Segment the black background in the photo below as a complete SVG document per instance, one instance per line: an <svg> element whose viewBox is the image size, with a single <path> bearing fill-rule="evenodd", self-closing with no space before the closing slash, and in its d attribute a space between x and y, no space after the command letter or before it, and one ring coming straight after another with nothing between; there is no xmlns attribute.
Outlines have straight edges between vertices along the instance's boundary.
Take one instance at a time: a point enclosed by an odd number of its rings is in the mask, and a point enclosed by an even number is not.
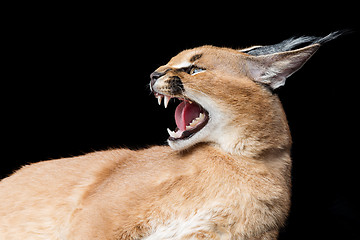
<svg viewBox="0 0 360 240"><path fill-rule="evenodd" d="M355 239L355 232L359 226L358 213L358 195L359 95L359 41L356 23L355 5L335 3L331 6L295 5L289 9L279 8L275 12L268 6L243 6L239 4L224 4L205 7L199 3L179 3L175 5L134 2L114 5L99 4L57 5L29 5L13 6L6 17L2 35L4 56L1 93L2 119L2 156L0 162L1 177L5 177L24 164L43 160L74 156L93 151L119 147L136 149L158 144L165 144L167 136L166 127L174 128L173 113L176 105L172 102L167 110L159 106L148 88L149 74L183 49L207 44L237 48L277 43L292 36L310 35L324 36L333 31L350 28L352 33L324 45L302 69L288 79L286 86L276 90L287 114L293 138L293 196L291 213L286 226L281 233L280 239Z"/></svg>

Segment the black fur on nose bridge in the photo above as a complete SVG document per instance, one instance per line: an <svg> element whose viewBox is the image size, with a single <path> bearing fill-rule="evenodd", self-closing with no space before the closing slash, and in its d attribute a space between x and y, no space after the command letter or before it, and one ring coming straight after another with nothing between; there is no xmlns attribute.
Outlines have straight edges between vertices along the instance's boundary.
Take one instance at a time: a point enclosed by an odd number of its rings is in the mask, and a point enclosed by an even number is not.
<svg viewBox="0 0 360 240"><path fill-rule="evenodd" d="M176 95L176 94L180 94L184 91L184 87L182 82L180 78L177 76L172 76L167 80L170 86L169 85L170 91L170 93Z"/></svg>

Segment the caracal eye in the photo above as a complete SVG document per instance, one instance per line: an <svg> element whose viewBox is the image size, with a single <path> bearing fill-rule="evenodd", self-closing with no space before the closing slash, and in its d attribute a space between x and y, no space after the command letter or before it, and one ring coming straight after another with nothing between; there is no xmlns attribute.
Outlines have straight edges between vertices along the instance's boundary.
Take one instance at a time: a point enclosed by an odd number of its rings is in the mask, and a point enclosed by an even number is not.
<svg viewBox="0 0 360 240"><path fill-rule="evenodd" d="M205 71L205 69L194 67L190 70L190 74L193 75L194 75L201 72Z"/></svg>

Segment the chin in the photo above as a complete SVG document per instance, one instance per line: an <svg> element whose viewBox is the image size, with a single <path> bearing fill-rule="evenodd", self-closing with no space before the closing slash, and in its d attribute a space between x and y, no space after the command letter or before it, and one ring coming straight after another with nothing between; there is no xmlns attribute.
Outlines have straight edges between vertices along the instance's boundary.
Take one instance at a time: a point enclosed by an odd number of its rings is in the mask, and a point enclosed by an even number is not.
<svg viewBox="0 0 360 240"><path fill-rule="evenodd" d="M199 143L203 142L207 142L209 141L208 136L209 131L208 130L209 126L207 126L198 132L193 134L186 138L182 139L174 139L170 137L169 137L167 141L169 145L173 150L180 151L184 150L193 146Z"/></svg>

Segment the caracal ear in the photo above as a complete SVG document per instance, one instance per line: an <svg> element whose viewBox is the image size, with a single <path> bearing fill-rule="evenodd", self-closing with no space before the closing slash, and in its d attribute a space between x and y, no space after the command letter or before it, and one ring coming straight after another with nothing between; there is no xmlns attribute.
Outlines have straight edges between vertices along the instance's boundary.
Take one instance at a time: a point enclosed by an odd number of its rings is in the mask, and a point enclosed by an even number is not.
<svg viewBox="0 0 360 240"><path fill-rule="evenodd" d="M290 76L302 67L305 63L317 50L320 46L320 44L314 44L312 45L295 50L264 55L256 56L247 56L246 64L247 68L248 75L255 81L265 84L269 86L273 89L275 89L285 84L286 78Z"/></svg>

